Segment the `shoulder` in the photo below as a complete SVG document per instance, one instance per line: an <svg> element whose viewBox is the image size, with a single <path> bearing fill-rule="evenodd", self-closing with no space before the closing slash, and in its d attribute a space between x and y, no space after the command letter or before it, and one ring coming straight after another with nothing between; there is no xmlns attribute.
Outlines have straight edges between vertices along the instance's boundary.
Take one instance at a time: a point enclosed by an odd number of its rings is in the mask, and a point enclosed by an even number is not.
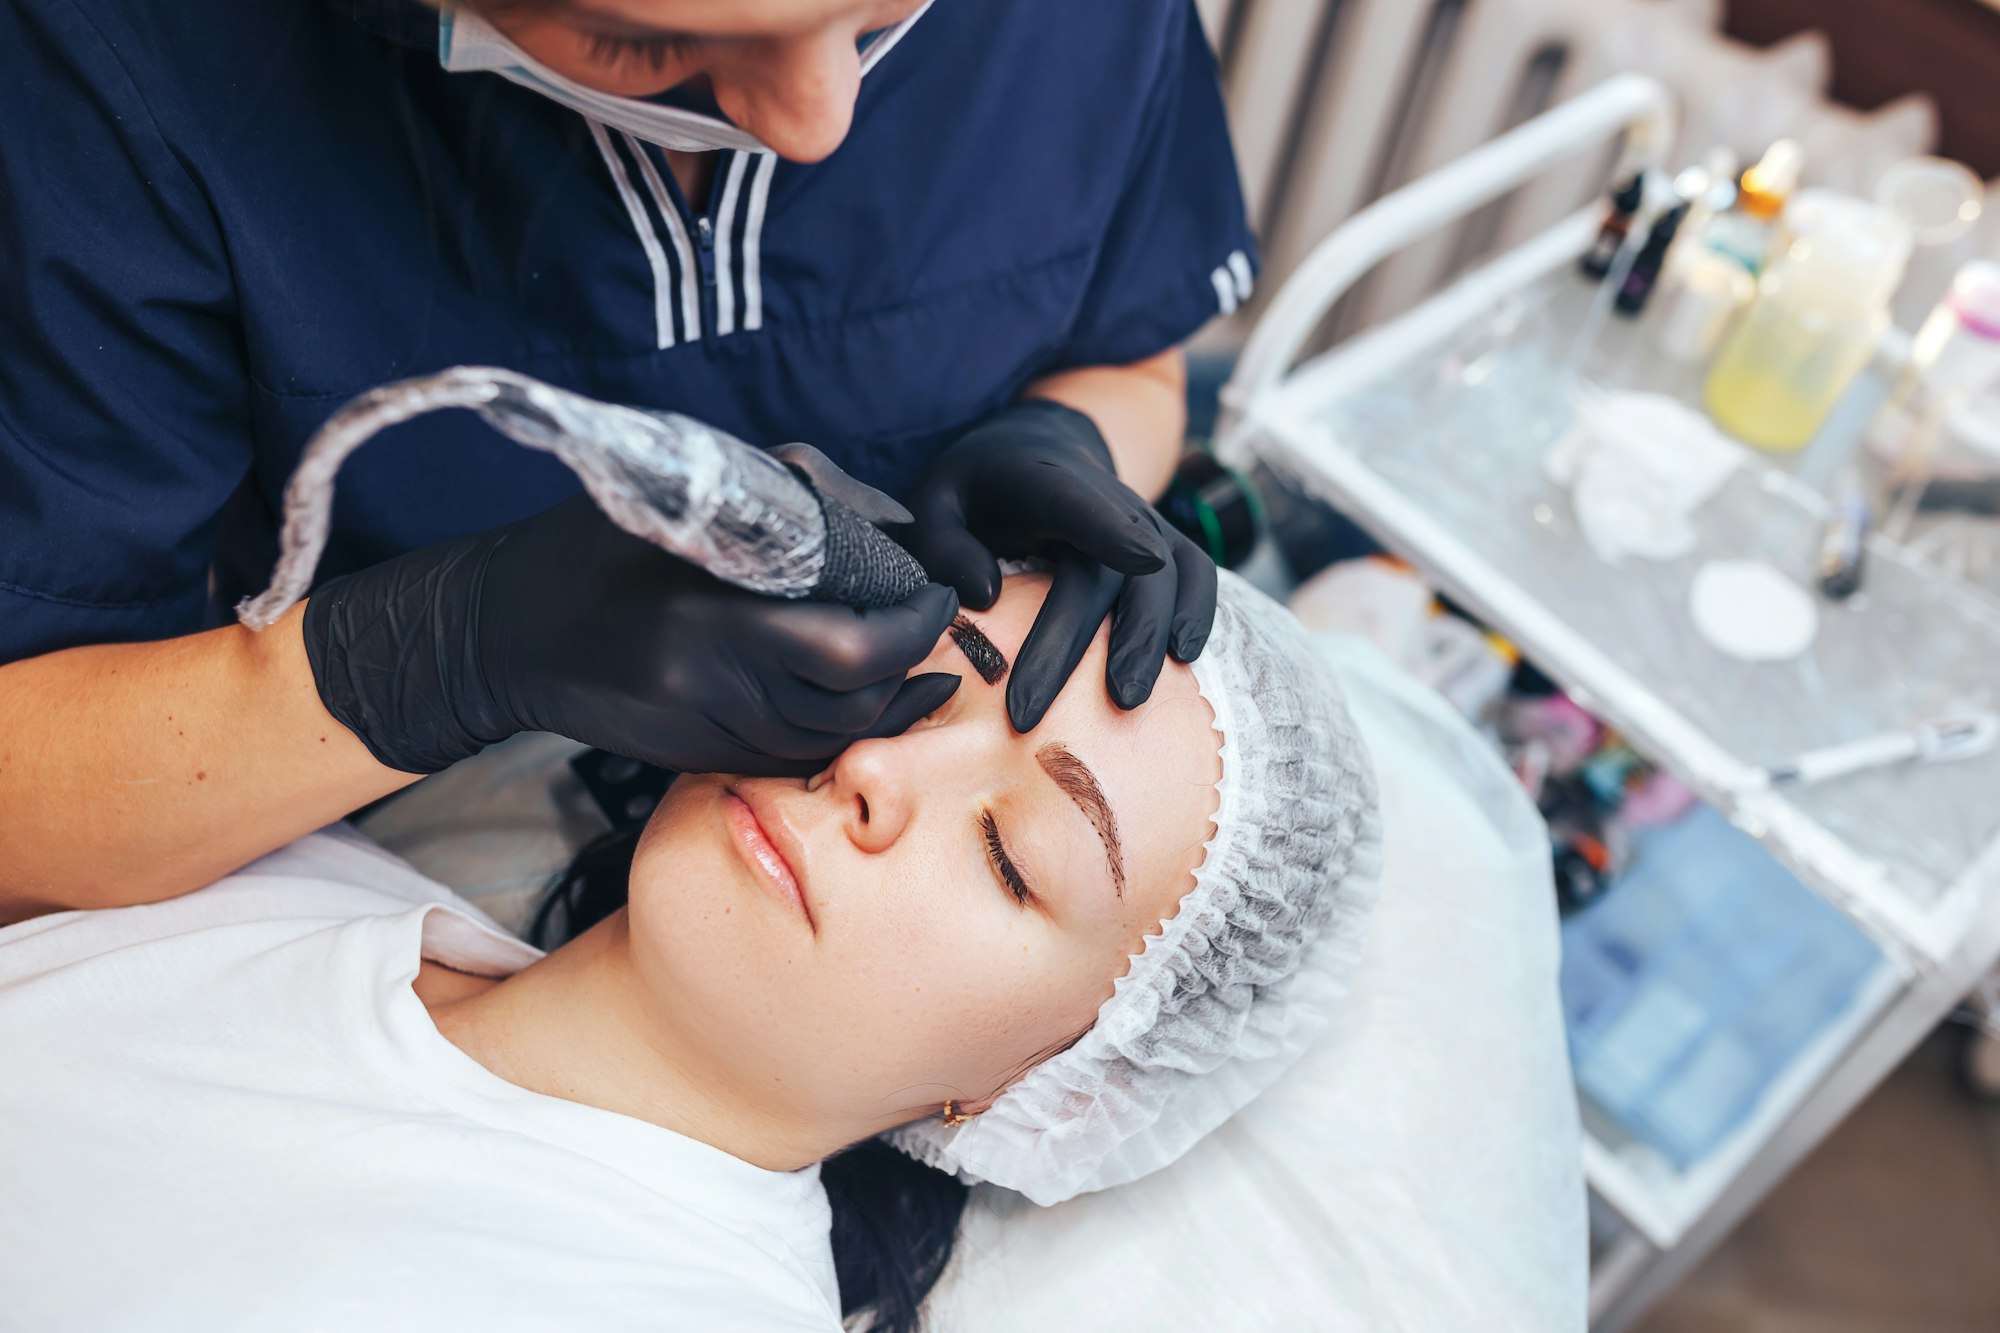
<svg viewBox="0 0 2000 1333"><path fill-rule="evenodd" d="M132 72L179 70L194 74L228 72L231 76L217 92L232 92L246 104L256 97L258 75L268 78L274 72L254 64L303 28L336 18L322 0L207 0L201 5L184 5L162 0L0 0L0 27L35 34L58 49L103 51ZM32 64L20 71L34 77Z"/></svg>
<svg viewBox="0 0 2000 1333"><path fill-rule="evenodd" d="M587 1329L597 1333L650 1333L663 1329L699 1330L703 1333L842 1333L838 1313L779 1273L708 1269L683 1260L678 1248L684 1236L651 1235L657 1248L645 1254L591 1252L594 1236L543 1229L521 1235L488 1236L469 1245L470 1252L438 1245L439 1238L469 1234L441 1226L411 1237L393 1223L380 1244L361 1240L371 1267L379 1254L381 1272L357 1276L352 1265L343 1280L370 1291L362 1312L380 1319L383 1326L410 1327L413 1311L437 1316L445 1327L521 1329ZM423 1262L416 1284L400 1287L415 1258ZM501 1270L510 1274L504 1283L492 1279Z"/></svg>
<svg viewBox="0 0 2000 1333"><path fill-rule="evenodd" d="M33 53L8 67L8 80L19 78L24 89L60 89L68 97L84 96L141 123L127 128L176 139L220 115L254 125L273 101L283 100L304 53L318 51L323 59L343 34L360 40L360 30L340 18L324 0L208 0L196 5L167 0L0 0L0 37L10 49Z"/></svg>
<svg viewBox="0 0 2000 1333"><path fill-rule="evenodd" d="M1088 211L1091 200L1115 192L1169 113L1190 59L1210 61L1191 0L947 0L933 5L902 43L868 79L855 135L857 142L901 161L926 163L926 183L961 199L996 190L1072 211ZM870 96L879 96L885 116L869 116Z"/></svg>
<svg viewBox="0 0 2000 1333"><path fill-rule="evenodd" d="M449 1226L445 1209L422 1205L394 1218L371 1219L366 1252L393 1261L424 1253L426 1298L454 1311L453 1325L521 1327L523 1313L560 1318L562 1327L596 1330L699 1329L706 1333L838 1333L841 1323L832 1283L821 1285L775 1237L739 1225L727 1225L682 1201L649 1194L648 1188L542 1155L532 1143L518 1140L484 1145L477 1157L456 1143L442 1144L438 1155L481 1176L466 1182L466 1198L476 1189L488 1200L481 1229ZM528 1263L513 1283L497 1292L487 1277L516 1254ZM503 1195L489 1185L496 1172L512 1183Z"/></svg>
<svg viewBox="0 0 2000 1333"><path fill-rule="evenodd" d="M414 908L447 907L484 929L488 923L482 912L351 830L337 826L299 840L200 890L158 902L51 913L0 929L0 972L18 978L115 952L166 941L221 940L218 932L241 926L264 926L285 937L307 934L353 920L400 915ZM268 947L272 934L237 936L244 948ZM426 928L457 943L452 927ZM535 952L521 945L523 963ZM228 951L219 946L211 952L219 959Z"/></svg>
<svg viewBox="0 0 2000 1333"><path fill-rule="evenodd" d="M1065 222L1084 222L1084 235L1095 234L1177 82L1194 22L1189 0L943 0L934 4L865 82L849 142L826 165L865 164L855 190L886 190L937 202L909 211L962 232L996 233L1027 226L1042 249L1051 249Z"/></svg>
<svg viewBox="0 0 2000 1333"><path fill-rule="evenodd" d="M1133 103L1182 57L1189 28L1192 0L954 0L931 7L907 40L942 73L949 71L954 88L1005 102L1031 124L1044 113L1084 105L1111 108Z"/></svg>

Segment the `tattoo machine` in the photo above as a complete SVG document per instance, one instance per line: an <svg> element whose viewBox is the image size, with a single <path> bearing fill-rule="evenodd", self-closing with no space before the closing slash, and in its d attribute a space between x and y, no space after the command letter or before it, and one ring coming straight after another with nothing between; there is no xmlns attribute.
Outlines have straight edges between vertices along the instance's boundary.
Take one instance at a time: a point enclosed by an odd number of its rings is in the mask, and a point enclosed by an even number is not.
<svg viewBox="0 0 2000 1333"><path fill-rule="evenodd" d="M598 506L618 526L738 587L764 595L873 608L901 603L929 580L919 563L884 533L784 463L719 429L686 416L604 403L503 368L459 367L386 385L361 395L331 416L308 443L286 488L279 558L269 589L239 604L238 619L253 629L265 629L305 595L328 537L336 472L349 455L382 430L425 413L467 408L516 444L554 454L577 474Z"/></svg>

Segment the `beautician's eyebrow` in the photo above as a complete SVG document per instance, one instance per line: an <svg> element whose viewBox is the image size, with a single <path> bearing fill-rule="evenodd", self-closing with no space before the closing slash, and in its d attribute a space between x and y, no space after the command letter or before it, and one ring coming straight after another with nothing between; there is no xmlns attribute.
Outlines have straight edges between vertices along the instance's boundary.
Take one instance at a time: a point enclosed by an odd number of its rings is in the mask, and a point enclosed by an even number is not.
<svg viewBox="0 0 2000 1333"><path fill-rule="evenodd" d="M1051 778L1074 802L1094 827L1104 847L1116 895L1121 899L1126 878L1115 816L1094 774L1087 765L1060 743L1050 742L1037 750L1037 759Z"/></svg>

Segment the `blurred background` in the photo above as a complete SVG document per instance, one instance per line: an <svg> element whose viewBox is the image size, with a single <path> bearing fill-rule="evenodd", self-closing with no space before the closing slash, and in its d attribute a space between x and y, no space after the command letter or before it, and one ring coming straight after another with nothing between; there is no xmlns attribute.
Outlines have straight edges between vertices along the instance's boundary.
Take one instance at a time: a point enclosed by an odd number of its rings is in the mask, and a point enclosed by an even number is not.
<svg viewBox="0 0 2000 1333"><path fill-rule="evenodd" d="M1682 120L1671 162L1698 161L1710 148L1727 148L1746 166L1778 138L1795 138L1804 150L1804 183L1866 193L1900 160L1933 152L1963 163L1992 189L2000 172L2000 6L1988 0L1498 0L1198 0L1221 61L1245 192L1263 242L1265 267L1257 293L1229 325L1212 333L1219 346L1238 339L1312 245L1364 204L1619 71L1656 77L1676 95ZM1400 310L1478 257L1534 234L1598 191L1610 166L1609 157L1551 176L1386 265L1341 313L1346 329ZM1986 208L1971 253L2000 240L2000 209Z"/></svg>
<svg viewBox="0 0 2000 1333"><path fill-rule="evenodd" d="M1197 345L1197 434L1251 334L1313 249L1368 205L1621 72L1655 78L1676 102L1674 138L1643 177L1615 135L1396 251L1313 311L1311 391L1220 450L1230 474L1194 460L1175 489L1185 527L1303 609L1333 607L1445 692L1501 746L1550 821L1565 935L1563 997L1587 1138L1594 1327L1660 1333L1971 1333L2000 1326L2000 1003L2000 770L1985 734L1952 766L1906 748L1779 801L1748 795L1729 773L1862 738L1903 737L2000 709L2000 272L1979 265L2000 257L2000 0L1198 0L1221 63L1244 185L1265 248L1260 281ZM1768 634L1801 603L1801 643L1732 648L1689 617L1690 584L1745 556L1793 587L1750 617ZM1557 455L1619 438L1644 485L1700 491L1671 525L1628 493L1593 533L1582 478L1558 475ZM1460 301L1446 290L1487 261L1581 224L1585 255ZM1709 438L1729 442L1715 482L1688 479ZM1803 350L1780 370L1771 351L1789 337ZM1839 309L1811 295L1830 271Z"/></svg>

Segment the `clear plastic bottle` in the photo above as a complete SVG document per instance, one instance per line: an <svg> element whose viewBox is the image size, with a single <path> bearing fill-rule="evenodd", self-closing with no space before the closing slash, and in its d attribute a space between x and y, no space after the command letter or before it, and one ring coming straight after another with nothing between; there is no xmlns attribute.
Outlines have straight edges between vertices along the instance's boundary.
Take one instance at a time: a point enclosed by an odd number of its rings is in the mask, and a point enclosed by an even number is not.
<svg viewBox="0 0 2000 1333"><path fill-rule="evenodd" d="M1851 198L1838 217L1820 217L1810 232L1795 239L1763 272L1754 302L1721 349L1705 385L1706 406L1717 424L1744 442L1771 451L1792 451L1809 442L1853 378L1868 362L1886 326L1888 301L1902 274L1911 246L1908 226L1886 208Z"/></svg>
<svg viewBox="0 0 2000 1333"><path fill-rule="evenodd" d="M1870 427L1867 442L1870 452L1895 474L1904 476L1926 470L1949 476L1951 460L1937 457L1934 446L1949 417L1970 399L2000 380L2000 264L1976 260L1962 267L1913 340L1910 363L1892 389L1891 395ZM1991 471L1990 460L1980 459L1976 472Z"/></svg>

